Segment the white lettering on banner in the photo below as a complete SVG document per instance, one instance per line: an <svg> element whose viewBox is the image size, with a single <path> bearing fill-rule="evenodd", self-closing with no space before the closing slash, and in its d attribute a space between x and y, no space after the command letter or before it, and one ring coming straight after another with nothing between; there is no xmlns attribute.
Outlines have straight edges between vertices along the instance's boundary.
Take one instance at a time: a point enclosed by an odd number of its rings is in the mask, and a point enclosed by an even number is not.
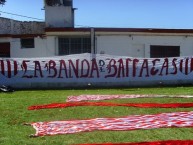
<svg viewBox="0 0 193 145"><path fill-rule="evenodd" d="M4 81L8 80L11 81L12 79L21 81L25 82L29 79L36 80L36 82L45 82L51 79L56 82L59 80L64 82L69 79L79 79L83 81L90 79L93 81L101 82L105 82L105 80L116 79L116 80L124 78L124 81L128 81L132 78L133 80L137 79L152 78L149 80L153 80L157 78L162 79L162 78L167 79L178 79L181 77L187 76L191 79L193 68L193 58L191 57L162 58L136 58L121 56L100 55L100 54L93 55L89 54L78 54L76 55L70 55L61 57L43 58L30 58L32 59L20 58L7 59L1 58L0 61L0 79L4 78Z"/></svg>

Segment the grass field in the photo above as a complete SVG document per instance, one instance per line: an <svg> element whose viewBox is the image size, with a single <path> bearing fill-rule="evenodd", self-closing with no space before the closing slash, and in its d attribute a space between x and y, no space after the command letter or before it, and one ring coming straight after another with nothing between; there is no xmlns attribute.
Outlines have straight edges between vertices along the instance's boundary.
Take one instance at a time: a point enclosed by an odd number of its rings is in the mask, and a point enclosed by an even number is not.
<svg viewBox="0 0 193 145"><path fill-rule="evenodd" d="M13 93L0 93L0 145L64 145L86 143L104 143L111 142L116 143L149 141L166 140L193 140L193 128L178 128L156 129L148 130L126 131L105 131L86 132L75 134L67 135L47 136L34 138L30 138L29 135L35 133L35 131L32 127L28 126L24 126L23 123L28 123L42 121L55 121L60 120L83 119L93 118L100 117L119 117L126 116L134 114L154 114L164 112L191 111L193 108L163 109L157 108L150 108L146 109L142 108L124 107L75 107L63 109L48 109L32 111L27 110L28 106L41 104L54 103L59 102L57 103L65 102L66 98L70 95L93 94L153 94L176 95L193 95L193 87L168 87L164 88L132 88L116 89L74 90L48 90L26 91L16 91ZM120 102L125 103L130 102L143 103L147 102L164 103L187 102L193 102L193 98L141 98L139 99L131 99L111 100L111 102Z"/></svg>

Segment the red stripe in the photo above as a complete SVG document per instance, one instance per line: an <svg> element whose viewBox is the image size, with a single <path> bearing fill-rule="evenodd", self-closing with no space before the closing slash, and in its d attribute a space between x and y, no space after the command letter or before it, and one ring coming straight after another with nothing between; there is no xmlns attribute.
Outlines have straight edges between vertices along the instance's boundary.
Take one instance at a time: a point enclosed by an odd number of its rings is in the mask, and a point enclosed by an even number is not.
<svg viewBox="0 0 193 145"><path fill-rule="evenodd" d="M17 67L17 61L14 61L14 75L17 75L18 72Z"/></svg>
<svg viewBox="0 0 193 145"><path fill-rule="evenodd" d="M110 143L96 144L78 144L81 145L193 145L193 140L184 140L186 141L179 140L176 140L172 141L163 141L151 142L147 142L133 143Z"/></svg>
<svg viewBox="0 0 193 145"><path fill-rule="evenodd" d="M181 60L180 63L180 68L179 68L182 73L183 71L183 60Z"/></svg>
<svg viewBox="0 0 193 145"><path fill-rule="evenodd" d="M66 103L55 103L43 105L39 105L33 106L28 107L28 110L36 110L43 109L60 108L74 107L83 106L120 106L131 107L148 108L188 108L193 107L193 103L169 103L165 104L155 103L123 103L125 104L118 103L102 102L70 102Z"/></svg>
<svg viewBox="0 0 193 145"><path fill-rule="evenodd" d="M8 78L11 78L11 64L9 60L7 60L7 65L8 71L7 69L8 73Z"/></svg>
<svg viewBox="0 0 193 145"><path fill-rule="evenodd" d="M185 75L188 75L188 71L189 65L188 67L189 63L188 65L189 61L189 59L186 59L185 64Z"/></svg>
<svg viewBox="0 0 193 145"><path fill-rule="evenodd" d="M5 75L4 65L4 61L2 60L0 60L1 64L1 71L2 75Z"/></svg>

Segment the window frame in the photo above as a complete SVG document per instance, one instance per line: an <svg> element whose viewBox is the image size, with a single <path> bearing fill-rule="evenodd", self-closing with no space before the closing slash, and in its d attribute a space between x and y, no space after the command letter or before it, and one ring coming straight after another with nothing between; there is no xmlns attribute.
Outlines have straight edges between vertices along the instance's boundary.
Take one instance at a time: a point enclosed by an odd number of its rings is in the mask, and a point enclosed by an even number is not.
<svg viewBox="0 0 193 145"><path fill-rule="evenodd" d="M72 37L64 36L60 36L62 37L58 37L58 54L59 56L64 55L76 54L87 53L91 53L91 38L87 36L76 36ZM65 45L65 41L68 41L68 43L66 43L66 46L68 50L63 50L63 51L61 50L65 48L61 48L62 46L61 47L62 43L62 39L64 40L63 42L64 44L62 45ZM76 40L80 39L80 43L78 43L76 44L75 39L78 39ZM78 50L75 46L74 48L75 45L80 45L80 47L79 49ZM72 47L74 47L73 49L72 51ZM71 42L75 41L74 42L74 43ZM88 47L83 47L86 46ZM80 49L80 53L79 50ZM64 53L61 53L62 52Z"/></svg>
<svg viewBox="0 0 193 145"><path fill-rule="evenodd" d="M150 45L150 58L159 58L174 57L180 57L180 46L178 45L174 45L176 46L172 45ZM155 50L156 49L158 50Z"/></svg>
<svg viewBox="0 0 193 145"><path fill-rule="evenodd" d="M26 49L35 48L35 39L33 38L20 38L21 49ZM22 42L25 41L27 40L29 40L27 41L32 40L32 42L30 42L31 44L27 44L27 42ZM26 43L26 44L25 45L25 43ZM28 42L28 43L29 43L29 42Z"/></svg>

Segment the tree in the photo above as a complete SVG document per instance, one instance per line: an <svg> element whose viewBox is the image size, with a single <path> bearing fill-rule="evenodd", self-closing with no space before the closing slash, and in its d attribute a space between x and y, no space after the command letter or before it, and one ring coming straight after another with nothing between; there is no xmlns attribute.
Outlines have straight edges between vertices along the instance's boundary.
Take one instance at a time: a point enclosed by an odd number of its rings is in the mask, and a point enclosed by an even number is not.
<svg viewBox="0 0 193 145"><path fill-rule="evenodd" d="M4 5L6 1L7 0L0 0L0 5Z"/></svg>

